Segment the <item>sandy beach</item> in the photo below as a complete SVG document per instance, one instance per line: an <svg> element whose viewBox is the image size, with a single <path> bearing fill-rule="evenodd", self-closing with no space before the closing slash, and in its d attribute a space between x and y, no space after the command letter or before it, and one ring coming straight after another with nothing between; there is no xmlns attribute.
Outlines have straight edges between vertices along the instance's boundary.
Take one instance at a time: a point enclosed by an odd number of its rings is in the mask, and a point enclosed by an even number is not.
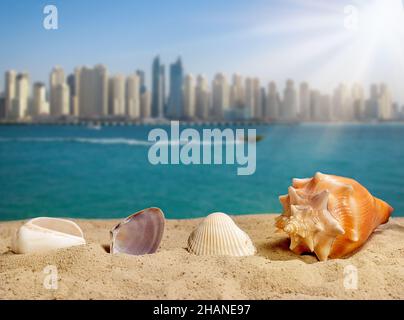
<svg viewBox="0 0 404 320"><path fill-rule="evenodd" d="M276 233L273 226L275 215L234 216L237 224L250 235L258 251L255 256L238 258L218 256L195 256L186 251L187 237L200 220L168 220L161 246L156 254L144 256L112 255L107 252L109 241L109 231L119 220L75 220L84 231L88 245L57 250L42 254L15 255L10 250L11 235L23 222L0 222L0 299L404 299L404 218L392 218L388 224L381 226L358 252L348 258L321 262L311 255L298 256L288 250L289 241L284 233ZM348 289L344 288L344 267L354 265L358 271L358 289ZM44 269L49 265L56 265L58 273L58 288L54 290L46 289L43 284L46 276Z"/></svg>

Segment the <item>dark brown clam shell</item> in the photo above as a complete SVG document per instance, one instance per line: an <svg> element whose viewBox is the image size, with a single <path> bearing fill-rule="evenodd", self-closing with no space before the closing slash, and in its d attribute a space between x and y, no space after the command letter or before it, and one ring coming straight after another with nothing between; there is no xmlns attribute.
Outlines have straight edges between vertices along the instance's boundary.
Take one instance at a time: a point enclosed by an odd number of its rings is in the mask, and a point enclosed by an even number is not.
<svg viewBox="0 0 404 320"><path fill-rule="evenodd" d="M111 238L110 253L124 253L132 255L142 255L155 253L160 245L164 230L164 223L165 221L163 212L158 208L148 208L131 215L114 227L111 231Z"/></svg>

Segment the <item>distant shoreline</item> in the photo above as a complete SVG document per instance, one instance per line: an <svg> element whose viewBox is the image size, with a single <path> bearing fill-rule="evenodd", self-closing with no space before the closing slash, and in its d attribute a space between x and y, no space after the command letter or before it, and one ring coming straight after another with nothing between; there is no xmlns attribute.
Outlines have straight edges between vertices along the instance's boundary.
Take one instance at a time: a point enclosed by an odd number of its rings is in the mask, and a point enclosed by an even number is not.
<svg viewBox="0 0 404 320"><path fill-rule="evenodd" d="M77 119L73 120L63 120L41 121L18 121L0 120L0 126L27 126L31 125L68 126L90 126L94 125L101 126L145 126L170 125L170 120L164 119L149 120L145 121L141 120L116 120L94 119ZM261 125L290 125L313 124L322 124L326 125L345 124L357 125L376 124L404 124L404 120L380 121L258 121L254 120L244 121L195 121L175 120L180 122L181 125L199 126L237 126L242 125L246 126Z"/></svg>

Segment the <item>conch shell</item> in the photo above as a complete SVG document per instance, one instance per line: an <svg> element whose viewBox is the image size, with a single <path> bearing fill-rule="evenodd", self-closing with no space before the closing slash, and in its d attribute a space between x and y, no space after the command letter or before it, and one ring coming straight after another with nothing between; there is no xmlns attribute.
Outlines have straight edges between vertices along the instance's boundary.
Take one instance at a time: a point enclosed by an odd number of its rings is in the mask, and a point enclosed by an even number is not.
<svg viewBox="0 0 404 320"><path fill-rule="evenodd" d="M158 208L148 208L131 215L114 227L110 232L111 236L110 253L124 253L132 255L138 255L151 254L156 252L160 244L163 234L165 221L163 212Z"/></svg>
<svg viewBox="0 0 404 320"><path fill-rule="evenodd" d="M31 253L44 252L50 250L86 244L82 231L78 225L72 221L58 218L38 217L28 221L17 230L12 240L12 251L16 253Z"/></svg>
<svg viewBox="0 0 404 320"><path fill-rule="evenodd" d="M188 241L188 248L189 252L199 255L215 255L238 256L249 256L255 254L256 250L249 236L235 224L231 217L223 213L212 213L204 219L190 235Z"/></svg>
<svg viewBox="0 0 404 320"><path fill-rule="evenodd" d="M276 221L276 227L287 233L291 238L290 248L294 253L314 252L320 261L324 261L330 258L338 258L348 255L363 245L378 226L387 222L393 210L391 206L385 202L372 196L367 189L353 179L318 173L312 178L304 179L293 179L293 185L289 187L288 194L279 198L283 208L283 214Z"/></svg>

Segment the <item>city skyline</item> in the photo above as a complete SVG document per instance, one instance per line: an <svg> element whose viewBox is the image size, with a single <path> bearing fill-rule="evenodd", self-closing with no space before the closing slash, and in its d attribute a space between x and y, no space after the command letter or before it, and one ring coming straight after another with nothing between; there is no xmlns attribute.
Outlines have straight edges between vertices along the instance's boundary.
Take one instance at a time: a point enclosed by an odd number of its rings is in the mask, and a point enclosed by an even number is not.
<svg viewBox="0 0 404 320"><path fill-rule="evenodd" d="M170 65L169 74L165 72L166 66L159 56L155 56L151 66L151 82L149 86L144 80L148 72L139 69L129 74L110 74L106 65L84 66L76 67L71 73L67 72L60 66L54 66L50 72L48 86L41 82L31 81L29 73L10 70L5 73L5 84L4 91L0 93L0 118L10 121L16 120L35 121L47 118L52 121L68 117L74 117L82 119L104 119L114 117L122 117L129 120L143 120L148 118L177 120L232 121L244 121L248 120L289 122L300 121L383 121L404 120L404 106L396 104L388 86L384 83L371 85L368 94L361 83L350 85L341 83L331 92L323 92L306 81L297 83L292 79L287 79L283 87L274 81L264 82L257 77L248 77L234 72L230 77L220 72L216 73L212 80L203 75L194 75L187 72L180 56Z"/></svg>
<svg viewBox="0 0 404 320"><path fill-rule="evenodd" d="M367 88L374 82L378 83L385 82L399 103L404 105L404 66L402 61L404 29L403 8L401 0L382 1L378 0L355 0L344 3L334 0L324 2L312 0L255 0L247 2L238 0L231 3L211 0L200 3L190 3L184 0L146 2L142 1L121 1L119 6L104 1L53 1L59 12L59 29L53 31L45 30L42 25L43 11L46 1L29 2L23 5L15 1L5 0L0 3L0 32L4 45L0 54L0 72L4 73L7 69L28 70L33 79L47 83L48 70L55 65L61 65L68 71L80 64L92 66L98 63L105 63L112 74L125 74L132 70L149 70L150 57L159 53L163 61L175 61L178 55L187 58L187 65L194 75L203 73L211 80L218 71L228 75L236 71L241 74L259 77L262 82L274 81L279 83L290 77L297 82L307 81L322 91L330 91L340 83L361 83ZM344 10L347 5L355 5L361 17L359 30L352 30L346 27L347 14ZM0 86L4 88L4 79L0 77ZM150 83L150 75L148 71L146 82ZM165 72L170 72L167 64Z"/></svg>

